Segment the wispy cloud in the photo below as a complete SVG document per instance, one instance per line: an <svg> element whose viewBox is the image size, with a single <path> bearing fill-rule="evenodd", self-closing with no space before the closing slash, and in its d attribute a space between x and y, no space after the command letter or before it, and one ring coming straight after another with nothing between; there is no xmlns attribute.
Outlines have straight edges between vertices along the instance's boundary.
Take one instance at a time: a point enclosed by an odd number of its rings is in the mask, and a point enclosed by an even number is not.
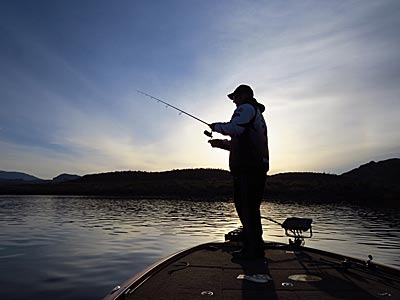
<svg viewBox="0 0 400 300"><path fill-rule="evenodd" d="M267 103L267 115L270 125L270 136L272 163L274 170L328 170L339 172L354 166L354 161L366 160L393 154L393 149L399 138L394 139L394 131L400 124L391 112L399 109L398 97L399 93L399 38L390 34L399 22L395 17L394 2L390 3L363 2L361 6L355 2L340 6L333 5L319 5L313 2L291 6L283 13L274 18L268 10L257 9L256 17L248 18L253 12L241 13L242 18L233 17L237 22L234 32L243 33L234 37L233 49L220 64L230 65L224 71L232 75L232 82L239 83L243 81L252 83L260 99ZM399 156L399 150L394 153Z"/></svg>

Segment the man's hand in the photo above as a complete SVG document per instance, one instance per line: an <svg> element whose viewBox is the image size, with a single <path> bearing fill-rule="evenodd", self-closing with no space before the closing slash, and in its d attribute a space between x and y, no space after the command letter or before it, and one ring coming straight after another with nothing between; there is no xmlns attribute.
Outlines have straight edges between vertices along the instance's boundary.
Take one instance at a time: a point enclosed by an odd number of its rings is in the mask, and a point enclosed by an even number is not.
<svg viewBox="0 0 400 300"><path fill-rule="evenodd" d="M214 130L214 129L217 123L213 123L208 126L210 127L213 132Z"/></svg>
<svg viewBox="0 0 400 300"><path fill-rule="evenodd" d="M226 149L226 144L224 140L218 139L212 139L208 141L211 145L213 148L217 148Z"/></svg>

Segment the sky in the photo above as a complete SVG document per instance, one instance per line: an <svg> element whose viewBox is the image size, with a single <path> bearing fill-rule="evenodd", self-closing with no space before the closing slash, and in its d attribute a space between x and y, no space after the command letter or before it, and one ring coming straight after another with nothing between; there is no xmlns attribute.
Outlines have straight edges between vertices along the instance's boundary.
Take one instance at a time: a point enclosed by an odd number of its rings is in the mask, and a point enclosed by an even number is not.
<svg viewBox="0 0 400 300"><path fill-rule="evenodd" d="M203 124L138 93L141 90L170 103L209 123L229 121L235 106L226 96L242 83L249 84L253 89L257 100L266 106L265 118L268 126L270 157L270 174L297 171L321 172L340 174L372 160L377 161L400 156L400 0L323 1L236 1L189 0L175 1L105 1L99 0L35 1L1 0L0 9L0 170L25 172L46 179L65 173L82 175L120 170L159 171L188 168L213 168L228 169L228 151L211 148L203 131L208 128Z"/></svg>

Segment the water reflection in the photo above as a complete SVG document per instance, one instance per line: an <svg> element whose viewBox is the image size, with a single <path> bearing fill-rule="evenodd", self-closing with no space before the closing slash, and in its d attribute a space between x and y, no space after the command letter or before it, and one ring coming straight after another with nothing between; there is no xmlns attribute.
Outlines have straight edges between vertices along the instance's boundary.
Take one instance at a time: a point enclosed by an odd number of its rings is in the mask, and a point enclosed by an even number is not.
<svg viewBox="0 0 400 300"><path fill-rule="evenodd" d="M35 196L7 197L1 196L0 201L0 281L4 287L0 291L0 299L24 299L28 297L47 299L100 299L109 289L155 261L176 251L209 241L222 241L225 233L238 227L239 223L232 203L198 202L118 199L112 198ZM309 206L292 203L274 203L262 204L262 214L282 222L286 217L296 216L314 219L314 237L306 242L308 246L332 251L366 259L368 254L372 254L377 262L400 267L400 259L398 255L400 247L400 220L398 212L378 211L362 207L342 205L315 205ZM264 220L264 239L274 241L287 242L287 238L282 236L283 230L277 225ZM14 295L15 290L19 290L18 295Z"/></svg>

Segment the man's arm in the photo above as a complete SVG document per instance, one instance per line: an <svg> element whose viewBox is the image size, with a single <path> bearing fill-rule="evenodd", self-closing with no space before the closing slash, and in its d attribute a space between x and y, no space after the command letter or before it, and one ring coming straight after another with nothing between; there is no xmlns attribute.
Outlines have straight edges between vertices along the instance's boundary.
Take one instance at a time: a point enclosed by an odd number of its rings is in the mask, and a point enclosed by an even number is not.
<svg viewBox="0 0 400 300"><path fill-rule="evenodd" d="M256 112L254 108L251 104L245 104L241 105L235 110L230 122L224 123L215 123L211 124L212 130L224 135L235 136L239 135L243 133L245 129L245 127L252 119L255 116Z"/></svg>

